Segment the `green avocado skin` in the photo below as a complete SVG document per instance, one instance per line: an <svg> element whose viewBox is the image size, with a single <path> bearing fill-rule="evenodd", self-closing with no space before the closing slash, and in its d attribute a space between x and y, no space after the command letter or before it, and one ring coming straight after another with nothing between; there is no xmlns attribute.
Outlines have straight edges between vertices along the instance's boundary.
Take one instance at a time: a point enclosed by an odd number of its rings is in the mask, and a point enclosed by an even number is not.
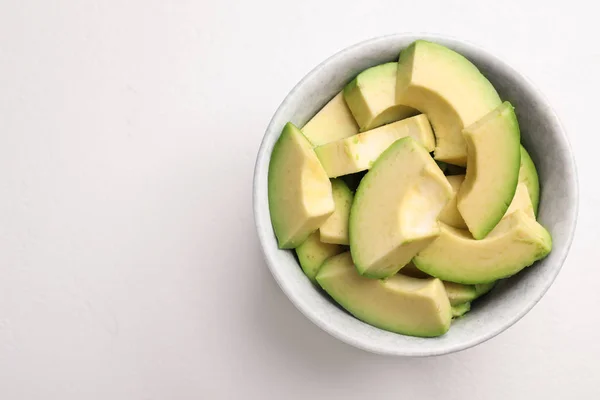
<svg viewBox="0 0 600 400"><path fill-rule="evenodd" d="M493 283L470 285L453 284L455 287L455 295L452 299L449 294L451 305L451 310L453 319L459 318L463 316L471 310L471 306L473 301L486 294L495 286L496 282L491 282ZM458 297L456 295L456 288L460 292ZM444 282L447 289L448 289L448 282Z"/></svg>
<svg viewBox="0 0 600 400"><path fill-rule="evenodd" d="M300 265L304 273L312 282L316 282L315 277L324 261L333 256L346 251L347 247L335 244L323 243L319 241L319 232L317 231L309 236L304 242L295 249Z"/></svg>
<svg viewBox="0 0 600 400"><path fill-rule="evenodd" d="M289 121L284 127L280 136L273 148L268 171L268 198L271 221L280 249L294 249L305 241L311 233L318 229L330 214L313 217L305 222L295 234L289 234L290 218L290 205L297 206L299 202L298 198L301 194L298 189L293 195L285 192L285 188L303 180L301 164L290 168L289 161L289 149L295 146L313 153L312 146L308 140L296 126ZM329 179L322 169L323 185L330 185ZM314 164L321 168L317 158L313 152ZM333 200L331 196L332 211L333 213Z"/></svg>
<svg viewBox="0 0 600 400"><path fill-rule="evenodd" d="M452 306L451 309L453 319L459 318L465 315L471 308L471 304L470 302L466 302L458 305Z"/></svg>
<svg viewBox="0 0 600 400"><path fill-rule="evenodd" d="M273 148L269 166L268 181L268 194L269 206L272 223L278 242L279 248L286 249L293 249L305 241L306 236L295 240L285 240L280 233L284 231L286 222L277 198L274 194L274 189L278 183L276 179L276 169L280 159L285 157L281 149L285 147L287 141L292 141L291 136L297 128L288 122L284 127L280 136Z"/></svg>
<svg viewBox="0 0 600 400"><path fill-rule="evenodd" d="M488 119L490 122L483 125L483 129L489 130L491 124L493 130L500 131L505 134L504 149L504 169L503 180L498 182L498 186L503 189L496 194L499 201L488 202L486 211L487 217L483 221L473 224L465 214L462 206L461 191L458 195L458 207L474 238L479 240L484 238L491 232L504 216L510 205L516 191L521 163L520 138L520 129L514 108L508 101L504 103L481 120L497 113L496 117ZM471 169L467 167L465 180L461 189L475 185L478 174L477 170ZM468 151L468 165L475 162L471 155L476 147L474 142L467 133L473 126L465 128L465 135Z"/></svg>
<svg viewBox="0 0 600 400"><path fill-rule="evenodd" d="M487 284L466 285L445 281L444 285L451 304L453 306L457 306L464 303L473 301L486 294L495 286L496 282L486 283Z"/></svg>
<svg viewBox="0 0 600 400"><path fill-rule="evenodd" d="M521 144L521 161L519 175L519 181L524 183L528 190L536 217L537 217L540 195L540 186L539 179L536 167L532 159L526 149Z"/></svg>

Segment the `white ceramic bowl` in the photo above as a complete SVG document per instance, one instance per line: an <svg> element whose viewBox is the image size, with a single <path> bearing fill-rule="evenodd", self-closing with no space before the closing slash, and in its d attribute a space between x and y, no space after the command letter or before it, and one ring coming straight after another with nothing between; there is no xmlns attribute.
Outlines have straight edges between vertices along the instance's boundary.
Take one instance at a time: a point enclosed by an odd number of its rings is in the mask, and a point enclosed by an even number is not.
<svg viewBox="0 0 600 400"><path fill-rule="evenodd" d="M425 356L445 354L472 347L493 337L517 322L539 301L554 281L567 255L575 229L578 206L578 188L576 170L571 148L562 125L546 100L528 79L499 59L475 45L452 38L428 35L397 34L366 41L339 52L316 67L293 88L278 109L270 122L259 150L255 169L253 198L256 227L268 266L280 287L298 309L315 324L338 339L362 349L383 354L407 356ZM419 338L405 336L381 330L360 321L339 307L305 277L292 252L278 249L270 219L267 195L267 172L272 149L285 123L289 121L301 127L348 82L362 70L381 63L397 60L399 51L418 38L437 42L455 50L470 59L493 84L503 100L509 100L515 107L520 124L523 144L528 150L538 169L541 186L539 221L552 233L553 249L549 256L515 276L502 281L491 293L475 303L471 313L453 323L448 333L438 338Z"/></svg>

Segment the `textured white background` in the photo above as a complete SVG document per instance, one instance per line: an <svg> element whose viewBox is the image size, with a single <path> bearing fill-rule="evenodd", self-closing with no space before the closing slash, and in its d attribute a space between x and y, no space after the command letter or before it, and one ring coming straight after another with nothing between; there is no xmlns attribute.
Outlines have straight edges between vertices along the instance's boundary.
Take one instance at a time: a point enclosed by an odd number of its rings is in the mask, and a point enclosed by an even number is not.
<svg viewBox="0 0 600 400"><path fill-rule="evenodd" d="M600 377L598 233L600 193L598 186L598 103L600 58L598 17L580 1L385 1L337 1L131 0L97 1L4 0L0 2L0 398L4 400L39 399L81 400L218 399L469 399L599 399ZM387 358L362 352L330 338L299 314L274 283L263 261L254 229L251 204L253 162L266 125L286 93L315 65L338 50L373 36L404 31L423 31L453 35L479 43L527 74L549 98L568 130L577 157L581 186L581 209L577 234L564 270L540 304L518 324L490 342L458 354L428 359Z"/></svg>

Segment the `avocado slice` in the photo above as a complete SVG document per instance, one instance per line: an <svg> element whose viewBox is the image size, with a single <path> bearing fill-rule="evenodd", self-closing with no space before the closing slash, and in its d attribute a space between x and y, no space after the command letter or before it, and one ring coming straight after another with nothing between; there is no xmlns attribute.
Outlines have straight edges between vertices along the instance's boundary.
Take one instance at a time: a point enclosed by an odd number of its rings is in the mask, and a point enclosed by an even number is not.
<svg viewBox="0 0 600 400"><path fill-rule="evenodd" d="M439 217L439 221L458 229L468 229L457 207L456 200L456 194L465 177L464 175L456 175L452 176L446 176L454 191L454 195L444 208ZM505 214L505 216L519 209L524 211L533 218L535 218L530 198L525 184L519 183L511 204Z"/></svg>
<svg viewBox="0 0 600 400"><path fill-rule="evenodd" d="M451 196L451 187L444 175L426 150L411 137L406 137L395 142L379 157L371 169L362 180L356 192L350 215L349 232L352 257L360 274L373 278L383 278L393 275L405 265L420 251L433 241L439 235L438 215Z"/></svg>
<svg viewBox="0 0 600 400"><path fill-rule="evenodd" d="M425 337L433 337L442 335L448 331L451 321L451 308L442 283L439 279L417 279L398 274L384 280L370 279L359 275L353 263L349 252L344 252L325 261L316 277L318 284L338 303L357 318L376 327L393 332L407 335Z"/></svg>
<svg viewBox="0 0 600 400"><path fill-rule="evenodd" d="M535 216L537 216L539 201L540 186L538 174L534 163L526 149L521 145L521 164L519 174L519 182L524 183L527 187L528 193L530 197Z"/></svg>
<svg viewBox="0 0 600 400"><path fill-rule="evenodd" d="M361 131L370 130L380 126L418 114L418 111L410 107L397 103L395 95L397 72L397 62L391 62L369 68L357 75L344 89L344 97L346 102L359 126Z"/></svg>
<svg viewBox="0 0 600 400"><path fill-rule="evenodd" d="M479 119L502 103L495 89L473 64L463 56L441 45L421 40L417 40L400 53L397 72L396 103L407 105L427 114L432 124L436 138L435 159L463 166L467 163L467 147L462 135L462 130Z"/></svg>
<svg viewBox="0 0 600 400"><path fill-rule="evenodd" d="M322 225L333 212L335 208L330 181L317 158L309 142L297 127L288 122L285 126L280 137L274 146L270 161L268 175L268 194L269 206L273 228L280 248L285 249L294 248L304 242L308 236Z"/></svg>
<svg viewBox="0 0 600 400"><path fill-rule="evenodd" d="M466 229L467 227L463 218L458 210L457 205L457 193L465 178L465 175L453 175L446 177L452 188L453 194L451 198L442 211L439 217L439 221L456 228L461 229Z"/></svg>
<svg viewBox="0 0 600 400"><path fill-rule="evenodd" d="M518 210L522 210L529 216L534 219L536 218L531 200L531 199L528 193L527 186L523 183L518 183L516 191L511 203L505 215L505 216L510 214Z"/></svg>
<svg viewBox="0 0 600 400"><path fill-rule="evenodd" d="M349 245L348 232L348 223L350 211L354 195L343 180L339 179L331 179L333 197L335 205L335 212L320 226L320 240L325 243Z"/></svg>
<svg viewBox="0 0 600 400"><path fill-rule="evenodd" d="M466 302L470 302L489 292L495 285L496 281L489 283L482 284L468 285L453 282L443 281L444 286L451 305L454 306L459 305ZM415 278L423 279L432 278L432 276L418 269L413 262L410 262L399 271L400 274Z"/></svg>
<svg viewBox="0 0 600 400"><path fill-rule="evenodd" d="M473 301L479 297L489 292L494 286L496 282L473 285L468 285L452 282L444 281L443 283L451 305L454 306Z"/></svg>
<svg viewBox="0 0 600 400"><path fill-rule="evenodd" d="M536 261L543 258L552 250L552 238L546 229L522 210L518 210L503 219L493 232L484 239L478 240L473 239L468 231L456 229L440 222L441 232L438 238L413 259L414 264L421 270L428 274L447 281L468 284L489 283L515 274Z"/></svg>
<svg viewBox="0 0 600 400"><path fill-rule="evenodd" d="M472 301L476 296L476 292L475 285L466 285L458 283L444 281L444 286L451 305L454 306L464 303Z"/></svg>
<svg viewBox="0 0 600 400"><path fill-rule="evenodd" d="M433 133L426 116L422 114L399 121L315 148L315 152L329 177L336 177L355 173L369 169L380 155L393 143L397 140L404 137L412 137L430 152L435 144Z"/></svg>
<svg viewBox="0 0 600 400"><path fill-rule="evenodd" d="M475 285L476 291L476 299L490 292L495 286L497 282L498 281L494 281L494 282L485 283L481 284L477 284Z"/></svg>
<svg viewBox="0 0 600 400"><path fill-rule="evenodd" d="M359 131L358 126L343 97L343 92L340 92L321 109L302 129L303 133L313 146L318 146L347 137L354 135Z"/></svg>
<svg viewBox="0 0 600 400"><path fill-rule="evenodd" d="M462 310L461 306L466 303L468 303L468 308L463 312L458 315L461 315L470 310L470 303L480 297L489 292L495 285L496 281L489 283L482 284L468 285L446 281L442 281L448 298L453 310L453 316L455 316L455 308L458 310ZM399 274L415 278L422 279L432 278L433 277L420 270L415 266L413 262L410 262L399 271Z"/></svg>
<svg viewBox="0 0 600 400"><path fill-rule="evenodd" d="M451 309L453 319L461 317L471 310L472 301L473 301L487 293L495 286L496 282L492 282L485 284L467 285L463 285L454 283L453 285L460 285L469 288L468 292L472 294L470 288L475 288L474 297L471 298L471 300L456 304L452 305ZM444 282L447 293L449 293L448 284L449 286L450 282ZM449 295L449 297L452 304L452 300ZM456 293L452 295L454 295L456 299Z"/></svg>
<svg viewBox="0 0 600 400"><path fill-rule="evenodd" d="M324 243L319 240L319 232L314 232L299 246L295 250L301 267L306 276L312 281L315 282L316 275L319 269L325 260L333 256L341 253L347 250L347 247L335 244Z"/></svg>
<svg viewBox="0 0 600 400"><path fill-rule="evenodd" d="M471 308L471 304L470 302L466 302L464 303L458 304L451 307L451 312L453 319L458 318L463 316L468 312L469 312Z"/></svg>
<svg viewBox="0 0 600 400"><path fill-rule="evenodd" d="M467 226L475 239L483 239L495 227L505 214L514 196L517 187L520 164L520 134L518 122L512 106L508 101L503 104L464 130L463 134L467 143L468 153L468 160L466 176L457 195L457 207Z"/></svg>

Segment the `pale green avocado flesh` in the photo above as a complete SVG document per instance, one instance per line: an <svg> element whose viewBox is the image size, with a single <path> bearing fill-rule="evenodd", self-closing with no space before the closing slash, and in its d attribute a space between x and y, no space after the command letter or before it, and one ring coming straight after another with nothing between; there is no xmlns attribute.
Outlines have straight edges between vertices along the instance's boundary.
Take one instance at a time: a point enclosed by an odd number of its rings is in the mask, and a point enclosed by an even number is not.
<svg viewBox="0 0 600 400"><path fill-rule="evenodd" d="M519 182L514 196L510 205L506 212L505 216L510 214L518 210L522 210L529 216L534 219L536 218L531 199L528 193L527 187L525 183Z"/></svg>
<svg viewBox="0 0 600 400"><path fill-rule="evenodd" d="M319 111L302 129L303 133L313 146L318 146L347 137L358 134L359 128L344 99L342 91L340 92Z"/></svg>
<svg viewBox="0 0 600 400"><path fill-rule="evenodd" d="M344 88L344 97L346 102L359 126L361 131L366 131L418 114L418 111L413 108L397 103L395 93L396 89L397 67L397 63L393 62L372 67L362 72Z"/></svg>
<svg viewBox="0 0 600 400"><path fill-rule="evenodd" d="M466 176L457 194L457 207L469 230L475 239L483 239L489 234L503 217L512 201L517 187L520 164L520 131L514 109L509 102L504 103L464 130L464 137L467 143L468 157Z"/></svg>
<svg viewBox="0 0 600 400"><path fill-rule="evenodd" d="M349 245L348 229L348 225L350 210L353 200L354 195L345 182L340 179L331 179L332 190L335 206L335 211L321 226L319 230L320 234L320 240L325 243Z"/></svg>
<svg viewBox="0 0 600 400"><path fill-rule="evenodd" d="M468 312L469 312L471 308L471 304L470 302L467 302L452 306L451 309L452 317L455 318L459 318L463 316Z"/></svg>
<svg viewBox="0 0 600 400"><path fill-rule="evenodd" d="M392 144L399 139L405 137L411 137L429 151L433 149L436 142L428 120L426 116L422 114L408 118L343 139L315 148L315 153L329 177L337 177L355 173L369 169L383 152Z"/></svg>
<svg viewBox="0 0 600 400"><path fill-rule="evenodd" d="M465 296L462 298L470 297L470 300L459 303L453 304L451 308L452 315L453 319L459 318L463 316L471 310L472 301L486 294L495 286L496 282L491 282L493 283L470 285L461 285L470 288L468 290L469 296ZM444 282L446 290L448 294L448 284L451 282ZM475 288L474 294L472 294L471 288ZM452 305L452 299L450 299L451 303ZM455 285L459 285L461 284L453 284Z"/></svg>
<svg viewBox="0 0 600 400"><path fill-rule="evenodd" d="M461 229L468 229L457 207L457 193L465 178L465 175L452 175L446 177L451 186L453 190L452 196L442 211L439 216L439 221L456 228Z"/></svg>
<svg viewBox="0 0 600 400"><path fill-rule="evenodd" d="M441 232L437 239L414 258L413 263L421 270L430 275L446 281L468 284L490 283L499 279L511 276L531 265L536 261L543 258L552 250L552 240L548 231L536 221L520 209L513 213L505 217L492 233L482 240L476 240L472 238L468 231L456 229L441 223Z"/></svg>
<svg viewBox="0 0 600 400"><path fill-rule="evenodd" d="M532 204L535 215L537 216L540 192L540 186L539 179L536 167L526 149L521 145L521 162L519 174L519 181L526 185Z"/></svg>
<svg viewBox="0 0 600 400"><path fill-rule="evenodd" d="M328 177L313 151L312 146L299 129L291 123L287 123L273 149L270 161L268 175L268 196L271 219L274 230L280 248L285 249L294 248L304 242L309 235L320 227L334 211L335 206L333 198L331 184Z"/></svg>
<svg viewBox="0 0 600 400"><path fill-rule="evenodd" d="M453 282L443 281L444 286L450 303L453 307L464 303L473 301L489 292L495 285L496 281L489 283L482 284L468 285ZM420 270L411 262L398 271L400 274L415 278L423 279L432 278L432 276Z"/></svg>
<svg viewBox="0 0 600 400"><path fill-rule="evenodd" d="M451 282L444 281L444 286L451 305L454 306L467 302L470 302L476 298L476 290L474 285L467 285Z"/></svg>
<svg viewBox="0 0 600 400"><path fill-rule="evenodd" d="M411 138L407 137L396 141L379 157L371 169L362 180L357 190L350 214L349 233L352 256L360 274L373 278L384 278L395 274L417 254L435 239L439 233L438 215L449 199L452 193L452 188L439 168L426 150Z"/></svg>
<svg viewBox="0 0 600 400"><path fill-rule="evenodd" d="M324 261L333 256L341 253L347 250L347 247L335 244L324 243L319 240L319 232L314 232L299 246L295 250L301 267L306 276L312 281L314 281L317 273Z"/></svg>
<svg viewBox="0 0 600 400"><path fill-rule="evenodd" d="M468 285L452 282L444 281L444 286L450 302L452 306L456 306L466 302L471 302L490 291L494 286L496 282L474 285Z"/></svg>
<svg viewBox="0 0 600 400"><path fill-rule="evenodd" d="M523 210L528 215L535 219L535 216L527 188L524 183L519 182L515 194L509 207L505 214L505 216L517 210ZM456 196L453 196L449 202L446 205L439 217L439 221L458 229L468 229L457 207L456 200ZM456 193L464 180L464 175L456 175L452 176L446 176L453 189Z"/></svg>
<svg viewBox="0 0 600 400"><path fill-rule="evenodd" d="M346 252L330 258L325 261L317 275L316 279L319 285L339 304L358 319L379 328L400 334L423 337L433 337L442 335L448 331L451 321L451 307L442 283L439 279L417 279L398 274L383 280L371 279L359 275L353 263L350 253Z"/></svg>
<svg viewBox="0 0 600 400"><path fill-rule="evenodd" d="M499 105L501 101L495 89L473 64L463 56L444 46L418 39L400 53L397 71L396 102L412 107L426 114L431 121L437 140L434 159L464 166L467 161L467 147L462 135L462 130L479 119Z"/></svg>

